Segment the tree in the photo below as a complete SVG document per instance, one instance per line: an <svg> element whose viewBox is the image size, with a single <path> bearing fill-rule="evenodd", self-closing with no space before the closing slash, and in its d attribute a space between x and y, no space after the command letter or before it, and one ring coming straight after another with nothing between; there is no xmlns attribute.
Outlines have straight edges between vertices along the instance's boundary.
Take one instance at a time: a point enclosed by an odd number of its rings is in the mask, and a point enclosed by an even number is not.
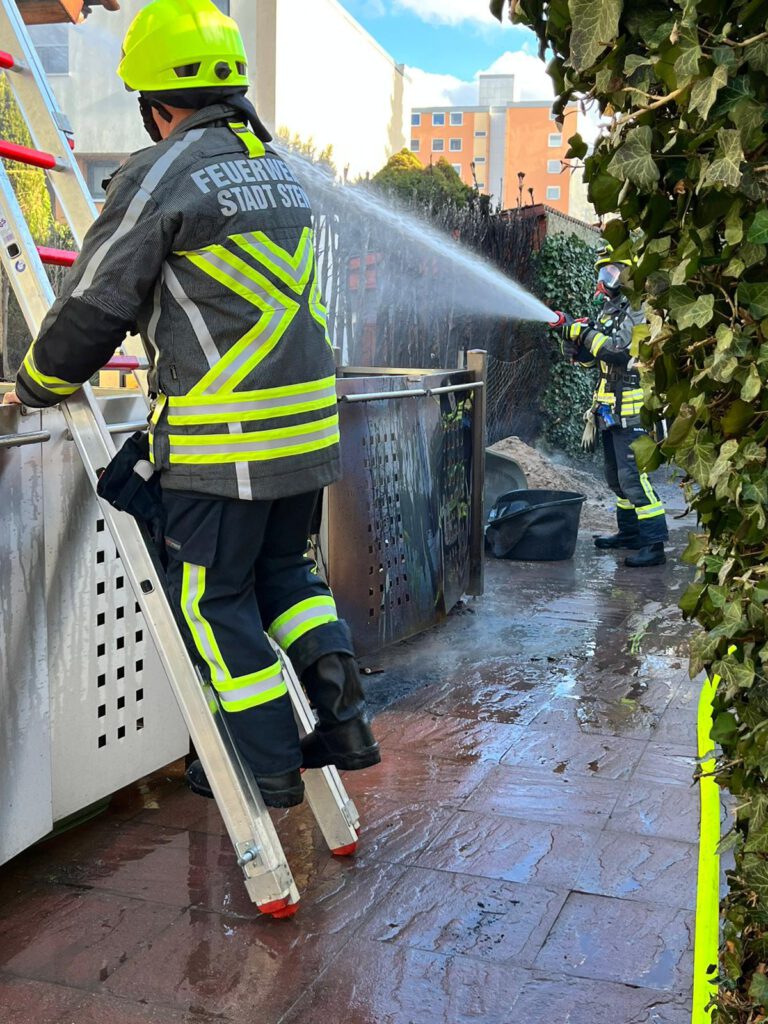
<svg viewBox="0 0 768 1024"><path fill-rule="evenodd" d="M645 469L670 459L684 470L687 497L704 530L692 536L685 557L697 566L697 577L680 604L703 628L692 640L691 671L720 676L711 738L721 746L717 778L738 798L733 842L736 862L723 908L723 941L715 1019L723 1024L752 1024L766 1019L768 1003L768 605L768 477L766 469L768 426L768 138L765 111L768 100L768 38L765 0L651 0L625 5L619 0L512 0L512 16L537 32L542 50L553 54L549 69L558 94L554 109L561 114L567 102L588 97L609 122L585 166L590 198L601 215L616 215L604 231L619 256L635 254L634 295L648 304L649 327L637 331L634 346L645 366L646 404L651 417L665 416L671 424L668 437L656 445L648 438L637 443L636 452ZM570 139L570 157L584 158L587 147L578 135ZM492 10L501 17L508 0L492 0Z"/></svg>
<svg viewBox="0 0 768 1024"><path fill-rule="evenodd" d="M475 196L474 190L462 182L459 176L444 157L436 163L425 168L410 150L404 149L391 157L383 168L371 179L374 186L384 192L396 196L408 204L436 209L449 205L459 208L465 207Z"/></svg>

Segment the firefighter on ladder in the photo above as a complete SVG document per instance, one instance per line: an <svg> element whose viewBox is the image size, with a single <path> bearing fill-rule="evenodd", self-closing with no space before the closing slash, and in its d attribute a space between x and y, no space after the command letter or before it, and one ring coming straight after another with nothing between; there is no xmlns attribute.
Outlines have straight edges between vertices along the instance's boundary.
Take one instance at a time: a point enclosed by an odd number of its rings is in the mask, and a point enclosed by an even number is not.
<svg viewBox="0 0 768 1024"><path fill-rule="evenodd" d="M634 366L630 351L633 327L644 322L643 312L634 310L622 290L622 278L631 261L614 259L611 247L607 245L598 255L596 265L598 278L596 295L604 304L596 325L564 317L562 328L568 355L576 362L586 367L599 366L599 380L592 406L585 415L584 447L593 447L595 428L601 432L604 451L606 481L617 497L617 533L593 538L597 549L630 549L636 552L625 558L625 565L635 568L654 566L665 562L664 544L668 537L665 510L646 473L639 472L631 444L643 432L639 414L644 402L639 374Z"/></svg>
<svg viewBox="0 0 768 1024"><path fill-rule="evenodd" d="M330 765L351 771L377 763L381 757L365 713L363 691L347 625L339 619L331 592L306 553L310 526L322 489L341 475L334 358L317 278L310 201L245 96L248 85L246 58L239 27L209 0L155 0L140 11L128 29L118 72L128 89L137 92L144 125L156 146L135 153L111 180L104 209L87 234L81 252L22 364L11 400L35 407L51 406L77 391L110 357L136 324L151 358L150 389L155 401L150 423L151 458L162 479L169 593L192 650L215 688L230 729L269 806L290 807L304 798L300 769ZM283 673L264 630L287 652L318 713L318 727L300 742ZM186 773L192 790L212 795L199 760Z"/></svg>

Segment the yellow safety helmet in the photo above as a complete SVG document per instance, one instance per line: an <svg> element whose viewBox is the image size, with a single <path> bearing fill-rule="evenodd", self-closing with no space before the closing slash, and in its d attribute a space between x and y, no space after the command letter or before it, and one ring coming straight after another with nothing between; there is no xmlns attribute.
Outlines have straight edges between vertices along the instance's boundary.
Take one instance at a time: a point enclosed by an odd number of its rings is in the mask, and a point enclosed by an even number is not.
<svg viewBox="0 0 768 1024"><path fill-rule="evenodd" d="M227 89L248 87L246 54L239 28L234 20L222 14L211 0L153 0L139 12L130 25L123 44L123 57L116 71L129 90L148 93L195 89Z"/></svg>
<svg viewBox="0 0 768 1024"><path fill-rule="evenodd" d="M597 271L602 267L614 264L618 264L626 266L632 266L634 261L630 258L617 258L613 255L614 251L612 246L608 243L604 243L603 247L598 251L595 262L595 267Z"/></svg>

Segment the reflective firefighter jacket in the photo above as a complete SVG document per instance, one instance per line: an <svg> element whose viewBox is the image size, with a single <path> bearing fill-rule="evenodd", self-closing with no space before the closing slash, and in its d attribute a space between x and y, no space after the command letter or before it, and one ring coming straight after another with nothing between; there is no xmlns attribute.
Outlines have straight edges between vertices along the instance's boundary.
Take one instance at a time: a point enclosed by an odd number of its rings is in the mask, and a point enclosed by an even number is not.
<svg viewBox="0 0 768 1024"><path fill-rule="evenodd" d="M30 406L52 405L75 391L107 362L128 331L137 326L151 360L150 391L157 397L150 425L152 458L167 488L249 500L278 498L321 488L339 476L339 441L334 361L316 274L311 208L306 194L285 161L248 130L224 104L193 113L165 141L133 155L112 179L103 211L88 232L82 249L18 374L17 393Z"/></svg>
<svg viewBox="0 0 768 1024"><path fill-rule="evenodd" d="M630 348L634 327L645 322L643 311L634 310L624 295L605 303L596 326L591 327L581 335L581 346L576 358L583 365L599 365L600 376L593 400L598 404L608 406L618 420L638 416L643 404L643 393L638 372L627 367L631 357Z"/></svg>

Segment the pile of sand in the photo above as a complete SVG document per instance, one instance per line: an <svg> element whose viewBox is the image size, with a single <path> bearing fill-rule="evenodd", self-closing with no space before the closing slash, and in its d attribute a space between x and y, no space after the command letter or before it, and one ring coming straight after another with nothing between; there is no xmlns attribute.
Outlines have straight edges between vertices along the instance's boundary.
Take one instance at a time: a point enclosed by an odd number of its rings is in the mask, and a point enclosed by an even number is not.
<svg viewBox="0 0 768 1024"><path fill-rule="evenodd" d="M582 508L580 528L592 531L604 531L613 532L615 528L615 498L602 479L590 472L555 463L546 455L523 442L519 437L511 436L496 443L489 448L504 454L516 461L526 476L528 487L532 489L547 489L577 492L586 495L587 499Z"/></svg>

